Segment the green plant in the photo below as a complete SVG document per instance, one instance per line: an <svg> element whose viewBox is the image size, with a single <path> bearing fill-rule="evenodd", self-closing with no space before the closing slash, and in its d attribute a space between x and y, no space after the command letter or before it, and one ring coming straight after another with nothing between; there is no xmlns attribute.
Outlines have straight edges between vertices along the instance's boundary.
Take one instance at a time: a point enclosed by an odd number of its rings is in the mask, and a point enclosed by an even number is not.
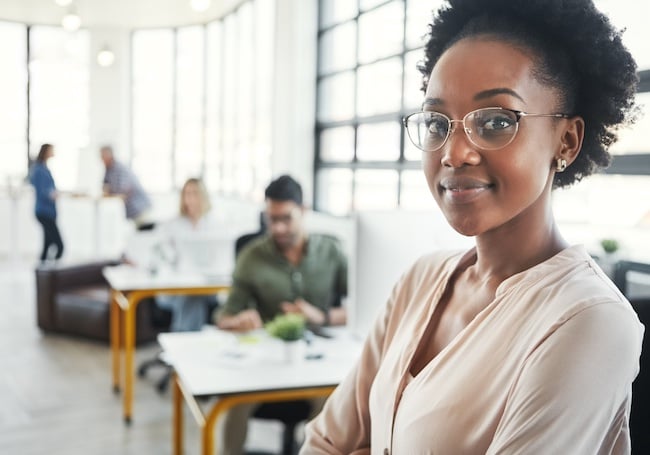
<svg viewBox="0 0 650 455"><path fill-rule="evenodd" d="M602 239L600 243L603 249L607 254L616 252L619 248L618 240L607 238L606 239Z"/></svg>
<svg viewBox="0 0 650 455"><path fill-rule="evenodd" d="M304 334L306 322L304 317L302 315L290 313L276 316L272 321L268 322L265 326L266 331L272 336L287 341L295 341L301 339Z"/></svg>

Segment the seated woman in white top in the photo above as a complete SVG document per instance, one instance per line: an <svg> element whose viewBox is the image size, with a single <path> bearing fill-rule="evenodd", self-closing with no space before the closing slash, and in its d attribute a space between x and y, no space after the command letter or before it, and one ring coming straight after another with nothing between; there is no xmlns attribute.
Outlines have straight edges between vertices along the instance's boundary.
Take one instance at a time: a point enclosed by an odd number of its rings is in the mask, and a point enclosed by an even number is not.
<svg viewBox="0 0 650 455"><path fill-rule="evenodd" d="M215 237L219 234L220 227L210 210L211 206L208 194L201 180L194 178L189 178L185 183L181 191L179 216L165 223L161 228L163 238L165 243L171 246L174 252L174 261L177 268L185 268L200 267L201 258L195 257L197 253L196 248L192 248L193 241ZM186 331L199 330L207 319L208 305L216 300L215 296L163 295L155 297L159 307L172 311L171 331Z"/></svg>

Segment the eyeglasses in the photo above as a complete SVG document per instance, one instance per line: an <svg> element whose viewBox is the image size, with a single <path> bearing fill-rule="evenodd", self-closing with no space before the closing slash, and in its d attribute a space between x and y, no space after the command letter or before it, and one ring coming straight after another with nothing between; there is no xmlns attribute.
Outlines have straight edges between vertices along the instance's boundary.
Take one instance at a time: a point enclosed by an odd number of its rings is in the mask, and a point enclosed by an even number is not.
<svg viewBox="0 0 650 455"><path fill-rule="evenodd" d="M444 145L453 131L453 123L457 122L463 124L463 129L469 140L473 145L482 150L495 150L505 147L513 141L517 133L521 117L539 117L570 118L568 114L559 113L545 114L536 114L498 107L491 107L474 110L465 115L462 120L453 120L442 113L431 111L413 113L403 118L403 122L412 143L418 148L427 152L437 151Z"/></svg>

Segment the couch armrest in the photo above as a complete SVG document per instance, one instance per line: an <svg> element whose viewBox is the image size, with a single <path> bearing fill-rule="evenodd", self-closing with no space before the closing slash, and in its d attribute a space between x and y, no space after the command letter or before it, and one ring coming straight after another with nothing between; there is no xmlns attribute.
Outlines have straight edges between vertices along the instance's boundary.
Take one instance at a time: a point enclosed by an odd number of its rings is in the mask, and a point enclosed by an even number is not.
<svg viewBox="0 0 650 455"><path fill-rule="evenodd" d="M48 331L55 330L55 318L56 314L54 301L55 295L54 276L44 269L39 269L36 269L36 292L37 314L37 323L39 328Z"/></svg>
<svg viewBox="0 0 650 455"><path fill-rule="evenodd" d="M120 264L118 260L102 260L87 263L67 264L50 267L38 267L35 272L36 276L37 324L41 329L50 331L57 330L57 319L56 296L60 292L74 288L107 283L102 274L102 269L107 266Z"/></svg>

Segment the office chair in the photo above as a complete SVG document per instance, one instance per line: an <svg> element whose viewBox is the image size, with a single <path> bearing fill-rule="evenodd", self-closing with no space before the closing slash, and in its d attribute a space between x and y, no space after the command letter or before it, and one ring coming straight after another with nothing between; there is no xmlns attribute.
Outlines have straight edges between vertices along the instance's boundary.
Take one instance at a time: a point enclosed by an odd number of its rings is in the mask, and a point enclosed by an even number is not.
<svg viewBox="0 0 650 455"><path fill-rule="evenodd" d="M282 455L293 455L296 451L295 430L297 425L309 418L311 411L311 403L306 400L296 400L292 401L262 403L251 416L256 419L273 420L279 421L283 424L282 447ZM235 256L237 257L244 247L253 240L265 234L266 228L263 212L260 216L260 229L256 232L242 235L236 240L235 247Z"/></svg>
<svg viewBox="0 0 650 455"><path fill-rule="evenodd" d="M650 275L650 264L627 261L620 261L615 268L614 282L621 291L630 301L640 320L646 328L639 361L640 371L632 385L632 398L630 418L630 431L632 451L632 455L650 454L650 434L647 430L650 426L650 296L631 296L628 282L627 273L631 271Z"/></svg>
<svg viewBox="0 0 650 455"><path fill-rule="evenodd" d="M647 429L650 428L650 332L650 297L646 298L631 299L631 303L638 315L640 320L646 328L639 362L640 370L638 375L632 385L632 400L630 418L630 427L632 454L650 454L650 434Z"/></svg>

